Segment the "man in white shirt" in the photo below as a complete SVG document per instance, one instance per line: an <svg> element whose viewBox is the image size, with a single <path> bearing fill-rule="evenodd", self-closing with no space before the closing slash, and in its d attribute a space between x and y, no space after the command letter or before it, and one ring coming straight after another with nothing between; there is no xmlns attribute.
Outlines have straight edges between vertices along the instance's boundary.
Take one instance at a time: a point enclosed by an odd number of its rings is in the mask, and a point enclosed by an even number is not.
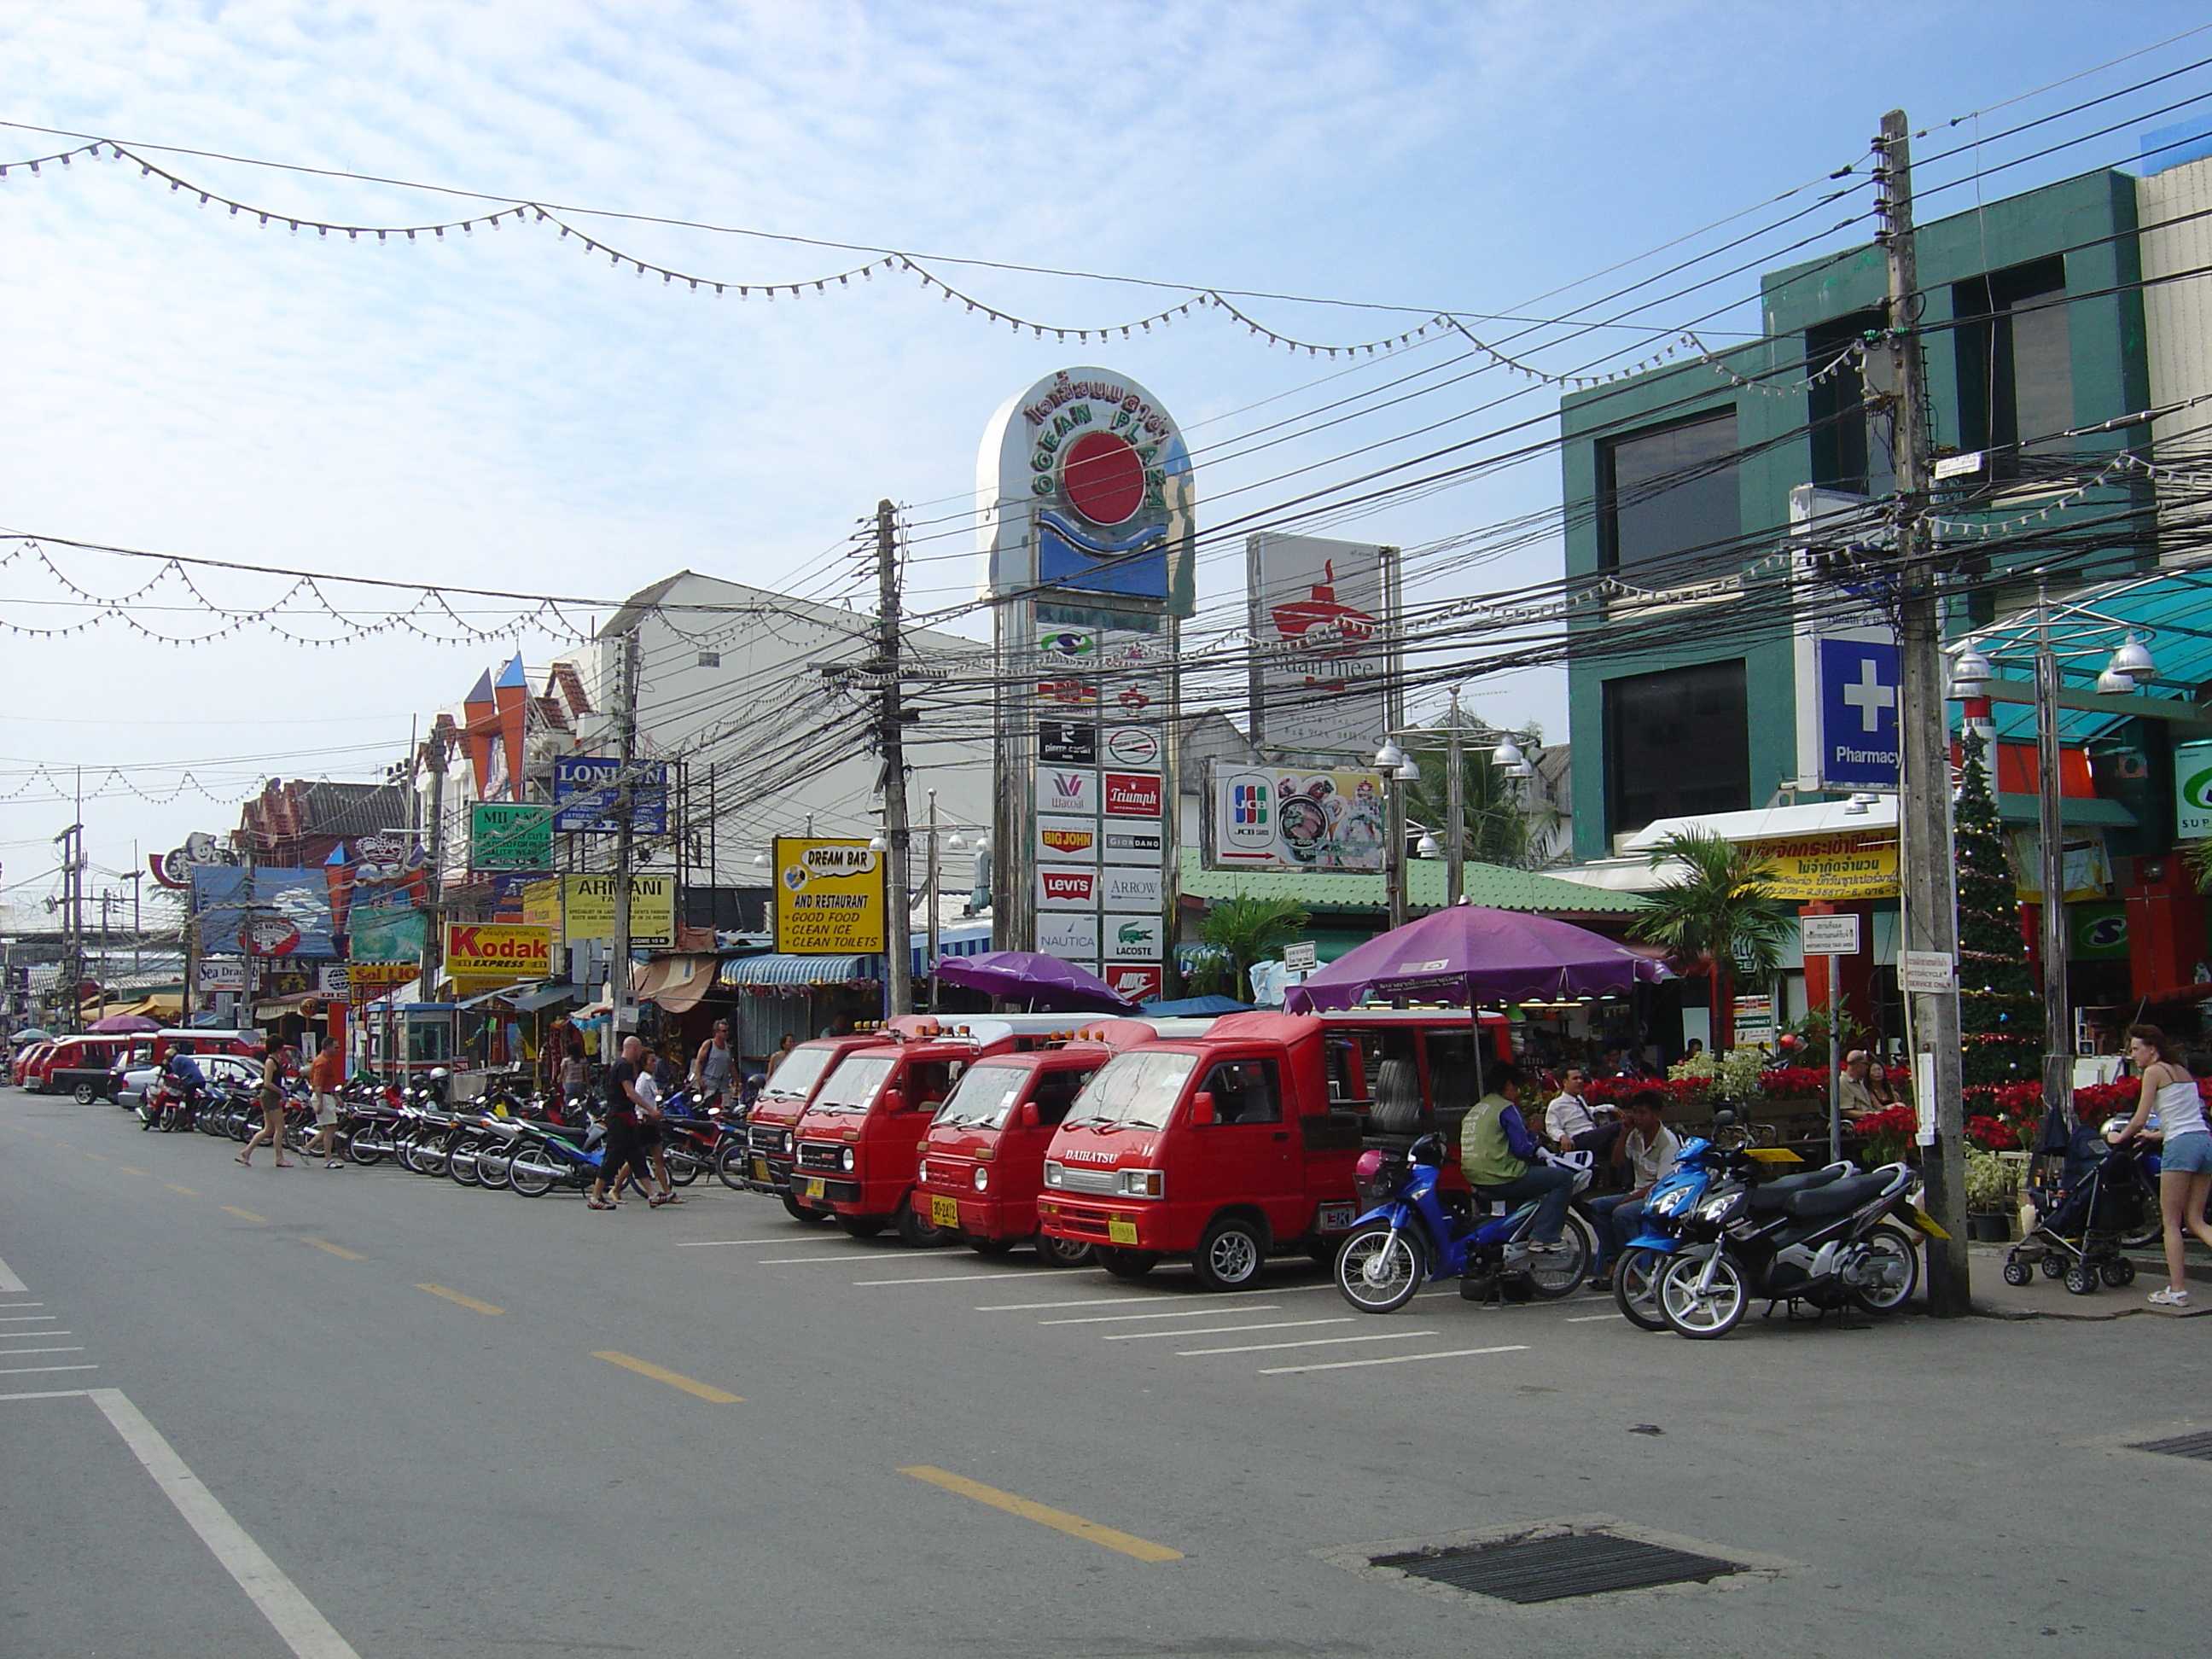
<svg viewBox="0 0 2212 1659"><path fill-rule="evenodd" d="M1655 1090L1644 1090L1631 1096L1626 1106L1627 1126L1612 1146L1611 1163L1629 1171L1630 1190L1591 1200L1590 1207L1599 1221L1600 1255L1592 1285L1609 1289L1612 1262L1623 1247L1640 1232L1645 1198L1653 1185L1670 1172L1680 1150L1678 1138L1661 1121L1665 1098Z"/></svg>
<svg viewBox="0 0 2212 1659"><path fill-rule="evenodd" d="M1594 1152L1601 1166L1608 1162L1620 1127L1617 1121L1600 1121L1600 1113L1611 1119L1611 1108L1591 1108L1584 1097L1589 1082L1587 1073L1579 1066L1568 1068L1563 1074L1560 1091L1546 1106L1544 1131L1559 1152L1583 1150Z"/></svg>

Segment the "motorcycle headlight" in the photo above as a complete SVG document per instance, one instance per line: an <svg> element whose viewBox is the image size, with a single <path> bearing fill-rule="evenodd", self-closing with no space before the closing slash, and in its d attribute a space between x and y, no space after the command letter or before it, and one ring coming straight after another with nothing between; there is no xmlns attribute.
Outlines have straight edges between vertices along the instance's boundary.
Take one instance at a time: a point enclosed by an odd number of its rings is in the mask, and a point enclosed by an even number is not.
<svg viewBox="0 0 2212 1659"><path fill-rule="evenodd" d="M1741 1203L1741 1194L1727 1194L1708 1199L1699 1205L1696 1212L1701 1219L1716 1223L1723 1219Z"/></svg>
<svg viewBox="0 0 2212 1659"><path fill-rule="evenodd" d="M856 1168L856 1153L854 1148L848 1146L842 1149L841 1154L841 1164L843 1170L849 1173Z"/></svg>
<svg viewBox="0 0 2212 1659"><path fill-rule="evenodd" d="M977 1191L987 1191L989 1182L989 1170L980 1164L973 1171L973 1185Z"/></svg>
<svg viewBox="0 0 2212 1659"><path fill-rule="evenodd" d="M1646 1211L1654 1215L1671 1216L1680 1210L1689 1195L1689 1188L1682 1188L1662 1193L1650 1202Z"/></svg>

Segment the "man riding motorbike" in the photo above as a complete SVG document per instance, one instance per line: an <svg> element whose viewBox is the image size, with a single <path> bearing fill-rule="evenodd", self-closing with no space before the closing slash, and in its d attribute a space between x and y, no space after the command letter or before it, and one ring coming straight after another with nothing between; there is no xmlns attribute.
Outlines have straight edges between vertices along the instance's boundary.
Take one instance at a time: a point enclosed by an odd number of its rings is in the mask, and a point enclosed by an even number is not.
<svg viewBox="0 0 2212 1659"><path fill-rule="evenodd" d="M1470 1185L1480 1197L1509 1206L1534 1200L1537 1203L1526 1254L1548 1255L1559 1250L1575 1179L1573 1170L1541 1162L1540 1143L1523 1121L1519 1107L1524 1074L1516 1064L1501 1061L1489 1068L1490 1090L1469 1111L1462 1127L1462 1168Z"/></svg>

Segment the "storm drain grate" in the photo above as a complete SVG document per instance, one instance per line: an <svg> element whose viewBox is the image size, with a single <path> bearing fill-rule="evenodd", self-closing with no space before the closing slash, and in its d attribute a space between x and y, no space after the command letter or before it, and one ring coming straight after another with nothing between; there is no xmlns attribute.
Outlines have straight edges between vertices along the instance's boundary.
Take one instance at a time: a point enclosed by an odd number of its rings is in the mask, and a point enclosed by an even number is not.
<svg viewBox="0 0 2212 1659"><path fill-rule="evenodd" d="M1741 1571L1742 1564L1601 1533L1577 1533L1471 1547L1373 1558L1373 1565L1389 1567L1473 1593L1526 1605L1616 1590L1710 1580Z"/></svg>
<svg viewBox="0 0 2212 1659"><path fill-rule="evenodd" d="M2189 1435L2149 1443L2136 1443L2132 1449L2165 1454L2201 1461L2212 1462L2212 1431L2203 1431Z"/></svg>

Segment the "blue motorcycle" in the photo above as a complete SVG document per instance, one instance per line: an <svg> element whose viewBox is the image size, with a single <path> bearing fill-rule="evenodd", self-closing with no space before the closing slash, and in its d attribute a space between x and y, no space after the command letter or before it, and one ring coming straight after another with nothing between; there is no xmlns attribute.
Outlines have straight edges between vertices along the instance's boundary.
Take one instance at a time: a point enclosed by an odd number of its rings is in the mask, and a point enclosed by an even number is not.
<svg viewBox="0 0 2212 1659"><path fill-rule="evenodd" d="M1360 1194L1370 1206L1355 1223L1334 1259L1339 1291L1355 1309L1385 1314L1405 1305L1425 1283L1458 1278L1464 1293L1485 1300L1492 1289L1504 1300L1553 1299L1571 1294L1587 1275L1595 1247L1586 1223L1571 1212L1559 1248L1549 1252L1530 1250L1528 1238L1537 1206L1533 1200L1501 1214L1489 1214L1479 1198L1475 1215L1464 1218L1447 1207L1437 1188L1448 1154L1443 1137L1431 1133L1417 1139L1404 1155L1370 1148L1355 1166ZM1589 1154L1572 1164L1587 1181Z"/></svg>

